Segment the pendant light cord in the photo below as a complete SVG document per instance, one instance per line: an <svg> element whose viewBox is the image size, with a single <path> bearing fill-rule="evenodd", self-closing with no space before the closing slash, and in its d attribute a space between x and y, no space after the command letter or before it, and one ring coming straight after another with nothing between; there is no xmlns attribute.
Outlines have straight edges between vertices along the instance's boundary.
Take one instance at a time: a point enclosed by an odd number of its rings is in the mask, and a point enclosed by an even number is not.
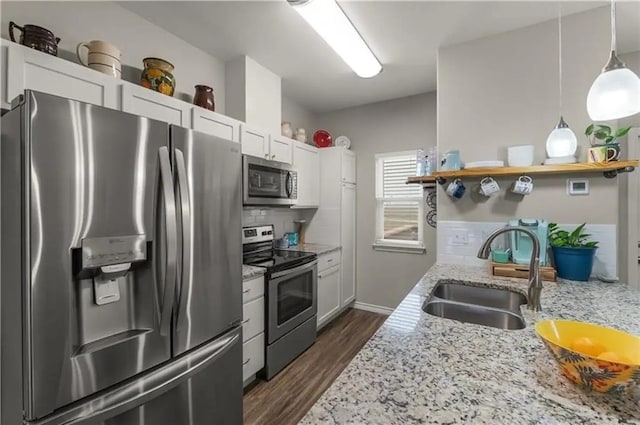
<svg viewBox="0 0 640 425"><path fill-rule="evenodd" d="M611 51L615 51L616 49L616 27L615 29L616 21L616 11L615 0L611 0Z"/></svg>
<svg viewBox="0 0 640 425"><path fill-rule="evenodd" d="M559 55L559 60L558 64L559 68L559 106L560 114L562 117L563 107L563 95L562 72L562 6L560 2L559 6L558 29L559 50L558 48Z"/></svg>

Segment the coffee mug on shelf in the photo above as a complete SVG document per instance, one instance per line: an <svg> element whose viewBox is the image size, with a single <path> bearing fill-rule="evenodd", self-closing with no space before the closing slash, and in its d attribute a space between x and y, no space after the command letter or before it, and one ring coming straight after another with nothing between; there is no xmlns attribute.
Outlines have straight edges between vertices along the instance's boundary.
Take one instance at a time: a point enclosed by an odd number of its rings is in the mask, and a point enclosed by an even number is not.
<svg viewBox="0 0 640 425"><path fill-rule="evenodd" d="M524 175L516 180L513 185L512 190L513 193L524 195L527 195L531 193L533 189L533 182L531 177Z"/></svg>
<svg viewBox="0 0 640 425"><path fill-rule="evenodd" d="M461 179L458 178L449 184L446 190L447 194L452 197L458 199L462 198L466 190L466 188L463 183Z"/></svg>
<svg viewBox="0 0 640 425"><path fill-rule="evenodd" d="M97 40L79 43L76 50L77 56L81 64L97 71L117 78L121 78L121 53L119 49L112 44L105 41ZM86 61L81 53L82 48L87 48Z"/></svg>
<svg viewBox="0 0 640 425"><path fill-rule="evenodd" d="M491 177L486 177L481 180L480 185L480 193L487 197L489 197L499 192L500 188L497 182Z"/></svg>
<svg viewBox="0 0 640 425"><path fill-rule="evenodd" d="M587 154L587 158L589 163L597 163L613 161L617 161L620 156L620 149L619 145L603 145L599 146L596 146L589 148Z"/></svg>
<svg viewBox="0 0 640 425"><path fill-rule="evenodd" d="M460 170L462 166L460 155L460 152L457 150L453 150L445 153L442 158L441 163L441 171L453 171Z"/></svg>

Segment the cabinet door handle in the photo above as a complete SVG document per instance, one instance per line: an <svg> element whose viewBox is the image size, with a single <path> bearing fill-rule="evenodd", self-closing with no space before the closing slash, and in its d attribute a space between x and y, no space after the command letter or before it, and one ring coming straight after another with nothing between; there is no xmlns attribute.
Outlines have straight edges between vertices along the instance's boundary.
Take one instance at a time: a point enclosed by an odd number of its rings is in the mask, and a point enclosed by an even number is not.
<svg viewBox="0 0 640 425"><path fill-rule="evenodd" d="M242 325L243 325L247 324L250 320L250 318L247 319L242 321L241 324Z"/></svg>
<svg viewBox="0 0 640 425"><path fill-rule="evenodd" d="M274 154L272 155L271 156L272 159L276 158L276 155Z"/></svg>
<svg viewBox="0 0 640 425"><path fill-rule="evenodd" d="M332 260L334 259L328 259L327 262L329 262L329 263L334 261Z"/></svg>
<svg viewBox="0 0 640 425"><path fill-rule="evenodd" d="M243 366L248 364L251 360L251 358L249 358L243 362Z"/></svg>
<svg viewBox="0 0 640 425"><path fill-rule="evenodd" d="M265 153L265 158L268 159L269 155L268 153Z"/></svg>
<svg viewBox="0 0 640 425"><path fill-rule="evenodd" d="M243 294L249 293L251 290L251 288L241 291L243 292Z"/></svg>

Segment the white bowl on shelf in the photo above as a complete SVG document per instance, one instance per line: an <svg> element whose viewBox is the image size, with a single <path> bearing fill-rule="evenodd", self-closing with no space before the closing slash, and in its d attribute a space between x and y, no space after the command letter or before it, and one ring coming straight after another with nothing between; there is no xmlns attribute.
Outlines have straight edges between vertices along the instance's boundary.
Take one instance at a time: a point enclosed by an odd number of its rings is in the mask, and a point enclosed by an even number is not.
<svg viewBox="0 0 640 425"><path fill-rule="evenodd" d="M534 145L520 145L518 146L512 146L508 147L508 165L511 167L523 167L532 166L534 162L534 157L535 149Z"/></svg>

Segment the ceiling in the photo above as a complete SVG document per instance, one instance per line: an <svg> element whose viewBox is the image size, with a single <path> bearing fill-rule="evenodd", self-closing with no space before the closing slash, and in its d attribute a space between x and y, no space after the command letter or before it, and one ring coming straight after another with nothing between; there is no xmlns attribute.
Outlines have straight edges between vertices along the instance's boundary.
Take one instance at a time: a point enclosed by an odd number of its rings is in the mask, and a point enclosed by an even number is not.
<svg viewBox="0 0 640 425"><path fill-rule="evenodd" d="M170 2L121 2L122 6L223 61L247 55L282 77L283 94L315 112L322 112L431 91L436 89L436 60L438 48L512 30L556 18L558 13L557 3L541 1L486 2L478 1L340 1L341 6L383 65L383 73L371 79L360 79L347 66L284 0L268 1L237 1ZM640 1L627 1L618 4L618 43L620 51L640 51ZM569 1L562 4L563 16L605 5L609 2L589 1Z"/></svg>

